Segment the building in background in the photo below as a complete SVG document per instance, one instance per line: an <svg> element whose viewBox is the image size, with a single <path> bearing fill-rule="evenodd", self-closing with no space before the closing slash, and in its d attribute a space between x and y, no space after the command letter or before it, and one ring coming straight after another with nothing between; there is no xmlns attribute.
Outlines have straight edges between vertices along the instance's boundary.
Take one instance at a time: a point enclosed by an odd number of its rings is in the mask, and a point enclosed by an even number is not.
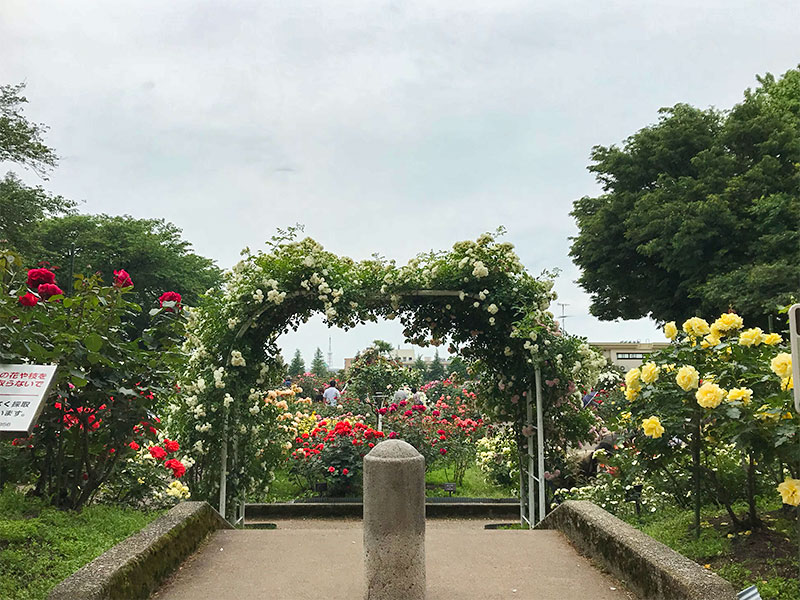
<svg viewBox="0 0 800 600"><path fill-rule="evenodd" d="M649 354L660 350L669 346L668 342L590 342L590 345L601 351L605 357L611 361L611 363L622 368L626 371L640 366L646 359Z"/></svg>

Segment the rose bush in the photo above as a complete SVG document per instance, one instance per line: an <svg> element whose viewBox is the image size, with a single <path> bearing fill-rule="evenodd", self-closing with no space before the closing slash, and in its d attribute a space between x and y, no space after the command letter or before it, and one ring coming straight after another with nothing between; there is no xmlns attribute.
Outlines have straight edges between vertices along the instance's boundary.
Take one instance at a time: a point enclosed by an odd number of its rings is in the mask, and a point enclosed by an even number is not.
<svg viewBox="0 0 800 600"><path fill-rule="evenodd" d="M375 444L385 437L384 433L376 430L356 419L346 419L334 420L323 419L309 432L304 432L295 438L293 448L290 454L290 472L305 481L308 489L314 490L317 483L327 483L326 490L328 495L335 496L354 495L360 492L363 467L363 458Z"/></svg>
<svg viewBox="0 0 800 600"><path fill-rule="evenodd" d="M131 339L126 324L128 319L140 311L140 307L124 299L131 287L105 286L98 276L85 277L79 274L68 284L69 296L57 286L55 273L45 268L23 271L19 256L10 251L0 250L0 363L58 364L50 395L45 399L43 411L30 437L13 440L2 452L16 451L14 478L34 483L34 492L63 508L80 508L101 491L101 487L118 476L126 460L135 454L131 444L148 445L157 439L159 421L154 412L158 404L174 393L174 373L183 367L183 355L178 351L184 325L182 314L159 308L150 311L152 323L139 339Z"/></svg>
<svg viewBox="0 0 800 600"><path fill-rule="evenodd" d="M614 460L627 460L627 476L652 481L656 473L661 481L657 486L671 493L676 504L685 505L687 495L693 496L696 512L705 497L725 506L735 527L743 530L759 525L755 497L760 488L782 484L786 471L791 479L800 476L800 446L798 442L798 426L790 392L791 362L781 335L765 333L758 328L747 329L739 315L727 312L711 323L699 317L688 319L680 329L673 322L665 325L665 333L673 342L667 349L650 356L647 363L626 373L624 392L611 401L618 410L617 419L608 426L623 432L621 455ZM745 519L738 517L732 506L737 499L747 499L750 511Z"/></svg>

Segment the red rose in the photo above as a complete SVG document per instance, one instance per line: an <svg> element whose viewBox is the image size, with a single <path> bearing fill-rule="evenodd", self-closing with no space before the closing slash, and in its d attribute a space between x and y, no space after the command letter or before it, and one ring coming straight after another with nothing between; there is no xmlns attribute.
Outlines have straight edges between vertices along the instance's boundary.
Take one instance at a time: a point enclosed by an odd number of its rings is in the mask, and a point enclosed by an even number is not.
<svg viewBox="0 0 800 600"><path fill-rule="evenodd" d="M175 303L175 308L180 310L181 296L179 293L170 291L162 294L159 298L159 302L161 307L163 307L165 302ZM171 306L164 309L170 312L174 312L174 310Z"/></svg>
<svg viewBox="0 0 800 600"><path fill-rule="evenodd" d="M345 467L342 471L343 476L344 475L347 475L349 472L350 471L346 468Z"/></svg>
<svg viewBox="0 0 800 600"><path fill-rule="evenodd" d="M38 302L38 297L32 293L29 292L24 295L19 297L19 303L23 306L30 307L35 306Z"/></svg>
<svg viewBox="0 0 800 600"><path fill-rule="evenodd" d="M39 295L41 296L43 300L46 300L52 296L61 295L63 294L63 291L56 285L52 283L44 283L39 285L38 290Z"/></svg>
<svg viewBox="0 0 800 600"><path fill-rule="evenodd" d="M132 450L137 451L141 448L140 447L138 443L134 441L129 442L129 446Z"/></svg>
<svg viewBox="0 0 800 600"><path fill-rule="evenodd" d="M178 451L180 447L178 442L173 440L165 439L163 445L166 450L171 453Z"/></svg>
<svg viewBox="0 0 800 600"><path fill-rule="evenodd" d="M173 459L165 461L164 466L167 468L172 470L174 478L180 478L185 474L186 468L179 460Z"/></svg>
<svg viewBox="0 0 800 600"><path fill-rule="evenodd" d="M32 289L37 289L40 284L55 284L55 274L50 270L43 268L39 268L37 269L32 269L28 271L28 276L27 285Z"/></svg>
<svg viewBox="0 0 800 600"><path fill-rule="evenodd" d="M133 283L131 278L129 274L124 270L114 270L114 286L120 288L133 287Z"/></svg>
<svg viewBox="0 0 800 600"><path fill-rule="evenodd" d="M163 460L167 455L166 450L160 446L153 446L149 448L149 452L152 457L158 460Z"/></svg>
<svg viewBox="0 0 800 600"><path fill-rule="evenodd" d="M335 472L335 468L332 466L331 465L328 469L329 474L330 473L334 473Z"/></svg>
<svg viewBox="0 0 800 600"><path fill-rule="evenodd" d="M444 448L440 448L439 452L441 453L439 454L445 455L447 452L448 451Z"/></svg>

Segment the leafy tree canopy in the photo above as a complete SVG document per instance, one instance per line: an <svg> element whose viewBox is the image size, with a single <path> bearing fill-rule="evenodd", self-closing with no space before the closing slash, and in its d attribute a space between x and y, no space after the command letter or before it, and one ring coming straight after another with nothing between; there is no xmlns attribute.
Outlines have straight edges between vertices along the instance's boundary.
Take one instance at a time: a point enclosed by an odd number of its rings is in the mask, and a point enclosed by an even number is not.
<svg viewBox="0 0 800 600"><path fill-rule="evenodd" d="M21 84L0 86L0 161L9 161L31 169L43 177L48 170L57 164L57 155L53 149L44 144L42 136L47 129L45 125L30 122L23 114L22 105L28 102L22 94L25 87L25 83Z"/></svg>
<svg viewBox="0 0 800 600"><path fill-rule="evenodd" d="M34 253L39 249L32 232L38 222L48 217L59 216L70 212L75 205L73 201L49 194L41 187L27 187L14 173L8 173L0 182L0 245L8 245L30 260L37 258Z"/></svg>
<svg viewBox="0 0 800 600"><path fill-rule="evenodd" d="M759 87L745 92L744 100L726 112L680 104L661 110L658 122L631 135L622 146L594 147L591 156L593 163L589 168L603 187L602 195L576 200L572 214L580 228L569 253L582 272L579 282L592 296L591 313L602 319L652 317L660 321L677 320L697 314L715 314L733 308L751 322L765 323L768 315L797 292L800 251L800 67L776 80L771 74L758 78Z"/></svg>
<svg viewBox="0 0 800 600"><path fill-rule="evenodd" d="M47 219L39 223L34 233L37 248L36 257L50 262L61 269L61 273L90 273L99 271L106 282L113 282L113 270L124 269L134 277L134 299L144 307L150 306L159 295L167 290L179 292L185 304L196 305L201 294L221 283L221 273L211 260L191 252L191 244L182 238L178 227L161 219L137 219L127 216L73 214L60 217Z"/></svg>
<svg viewBox="0 0 800 600"><path fill-rule="evenodd" d="M372 346L374 348L380 353L390 355L393 349L392 344L384 340L378 339L373 341Z"/></svg>

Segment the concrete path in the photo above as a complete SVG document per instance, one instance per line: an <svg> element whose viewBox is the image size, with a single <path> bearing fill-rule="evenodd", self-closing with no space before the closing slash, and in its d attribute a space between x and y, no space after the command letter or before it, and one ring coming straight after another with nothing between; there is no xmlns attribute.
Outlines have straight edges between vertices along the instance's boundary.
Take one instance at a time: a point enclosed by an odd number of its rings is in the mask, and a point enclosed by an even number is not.
<svg viewBox="0 0 800 600"><path fill-rule="evenodd" d="M161 600L361 600L364 596L362 534L361 520L278 520L278 530L220 530L151 598ZM485 520L436 520L426 522L427 600L494 600L505 599L566 600L628 600L634 598L616 582L596 569L570 546L560 533L553 531L484 530Z"/></svg>

